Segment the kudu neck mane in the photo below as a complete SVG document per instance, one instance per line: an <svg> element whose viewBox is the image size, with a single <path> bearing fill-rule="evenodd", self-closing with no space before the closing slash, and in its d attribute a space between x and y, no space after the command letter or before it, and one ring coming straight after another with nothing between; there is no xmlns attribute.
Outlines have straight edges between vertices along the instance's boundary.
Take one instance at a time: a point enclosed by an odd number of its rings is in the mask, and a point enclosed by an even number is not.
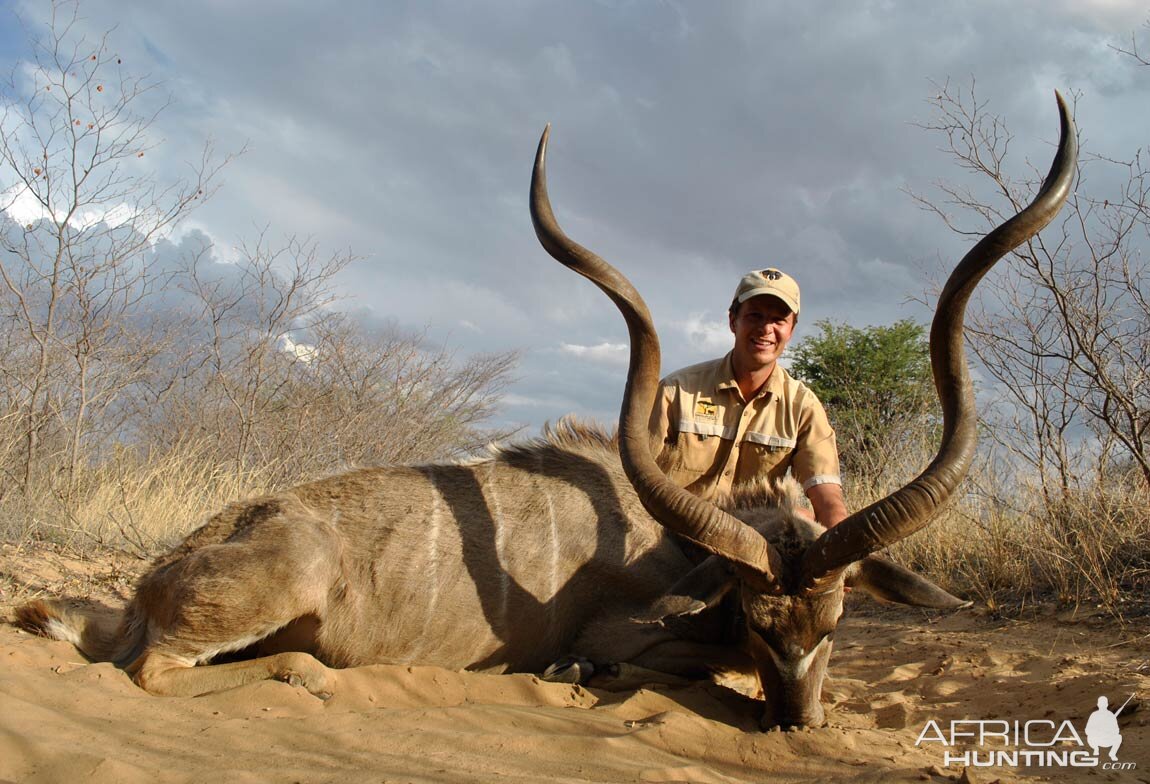
<svg viewBox="0 0 1150 784"><path fill-rule="evenodd" d="M615 429L609 429L595 422L581 420L575 417L568 416L563 418L553 425L549 423L545 425L540 436L522 441L492 447L493 458L512 464L538 459L546 455L573 452L585 455L602 453L605 460L618 463L619 436Z"/></svg>

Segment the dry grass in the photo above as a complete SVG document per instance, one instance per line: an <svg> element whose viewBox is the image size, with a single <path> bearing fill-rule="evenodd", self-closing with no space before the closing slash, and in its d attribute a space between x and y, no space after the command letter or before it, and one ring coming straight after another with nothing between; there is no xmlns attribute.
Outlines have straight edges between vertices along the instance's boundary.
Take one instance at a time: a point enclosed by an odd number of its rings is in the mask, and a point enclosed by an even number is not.
<svg viewBox="0 0 1150 784"><path fill-rule="evenodd" d="M1150 613L1146 597L1150 582L1150 493L1137 472L1109 477L1105 483L1085 481L1051 501L1038 483L1007 477L986 462L973 467L958 496L925 529L889 550L890 556L913 567L955 593L971 598L993 611L1014 616L1036 605L1057 606L1075 611L1103 612L1121 621ZM899 450L867 476L847 478L848 508L860 508L913 478L933 458L936 444L925 430L905 440Z"/></svg>
<svg viewBox="0 0 1150 784"><path fill-rule="evenodd" d="M930 527L892 549L897 559L915 566L950 589L978 600L990 609L1009 614L1024 611L1028 606L1051 603L1076 610L1102 611L1120 620L1146 613L1146 590L1150 585L1150 527L1146 526L1150 495L1135 476L1112 487L1092 486L1069 492L1055 504L1046 504L1037 489L1022 487L1013 492L1001 487L992 495L968 494L949 506Z"/></svg>
<svg viewBox="0 0 1150 784"><path fill-rule="evenodd" d="M96 547L127 552L142 558L156 555L205 521L207 516L232 501L266 491L277 467L270 465L241 472L217 464L209 444L185 444L161 454L120 448L101 463L83 468L69 483L49 475L28 495L11 491L0 502L0 537L9 542L49 541L79 554Z"/></svg>

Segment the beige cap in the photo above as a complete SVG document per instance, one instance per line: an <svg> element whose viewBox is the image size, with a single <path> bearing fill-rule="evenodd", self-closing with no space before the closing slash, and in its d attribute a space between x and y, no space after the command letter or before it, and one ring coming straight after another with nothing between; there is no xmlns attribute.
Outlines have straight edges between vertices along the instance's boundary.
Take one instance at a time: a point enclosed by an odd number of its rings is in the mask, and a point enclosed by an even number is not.
<svg viewBox="0 0 1150 784"><path fill-rule="evenodd" d="M776 297L789 307L794 313L798 314L800 306L800 293L798 284L793 278L777 269L773 268L768 268L750 272L742 278L735 293L735 302L742 303L753 297L761 295L771 295Z"/></svg>

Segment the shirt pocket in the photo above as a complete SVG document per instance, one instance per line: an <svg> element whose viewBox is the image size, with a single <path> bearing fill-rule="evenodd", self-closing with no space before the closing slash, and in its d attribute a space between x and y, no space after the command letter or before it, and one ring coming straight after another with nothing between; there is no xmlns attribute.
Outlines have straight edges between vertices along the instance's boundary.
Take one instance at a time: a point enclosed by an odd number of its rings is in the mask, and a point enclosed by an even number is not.
<svg viewBox="0 0 1150 784"><path fill-rule="evenodd" d="M749 432L744 435L742 450L744 457L751 457L754 465L748 466L754 476L762 476L788 459L795 450L797 443L796 439L756 432Z"/></svg>
<svg viewBox="0 0 1150 784"><path fill-rule="evenodd" d="M723 444L723 427L691 422L685 422L680 429L675 446L673 466L681 470L696 474L704 474L712 468Z"/></svg>

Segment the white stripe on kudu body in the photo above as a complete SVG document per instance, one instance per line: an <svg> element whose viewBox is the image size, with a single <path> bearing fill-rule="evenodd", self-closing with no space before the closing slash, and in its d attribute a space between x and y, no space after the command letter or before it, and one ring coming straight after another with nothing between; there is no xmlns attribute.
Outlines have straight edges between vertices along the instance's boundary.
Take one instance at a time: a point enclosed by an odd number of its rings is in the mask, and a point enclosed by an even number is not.
<svg viewBox="0 0 1150 784"><path fill-rule="evenodd" d="M545 490L545 495L548 517L551 550L550 555L548 591L549 597L554 597L558 594L560 586L560 548L558 522L551 493ZM549 621L552 627L555 628L558 602L552 601L548 603L549 609Z"/></svg>
<svg viewBox="0 0 1150 784"><path fill-rule="evenodd" d="M411 654L413 662L422 658L427 647L427 642L431 637L432 624L438 619L437 612L441 582L439 578L439 555L442 520L442 501L441 496L434 482L427 482L430 493L430 510L428 518L424 570L427 577L428 588L425 593L427 597L427 608L422 631Z"/></svg>
<svg viewBox="0 0 1150 784"><path fill-rule="evenodd" d="M508 619L509 574L505 557L506 539L506 524L503 511L497 491L498 482L496 477L497 463L493 460L489 465L486 485L484 489L490 500L490 508L494 531L494 548L498 569L500 597L499 606L499 620L503 625L503 629L508 627Z"/></svg>

